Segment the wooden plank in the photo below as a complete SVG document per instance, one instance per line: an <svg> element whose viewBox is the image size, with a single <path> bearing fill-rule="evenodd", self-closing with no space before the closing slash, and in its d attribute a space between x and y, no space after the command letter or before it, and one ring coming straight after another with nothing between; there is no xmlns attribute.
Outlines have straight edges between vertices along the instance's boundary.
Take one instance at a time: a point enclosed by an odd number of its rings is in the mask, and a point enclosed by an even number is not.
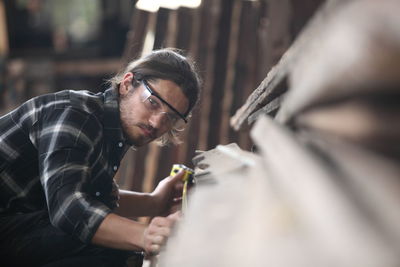
<svg viewBox="0 0 400 267"><path fill-rule="evenodd" d="M121 67L121 58L110 58L108 59L103 59L81 60L67 60L54 62L54 69L55 75L69 75L74 76L72 75L85 76L96 76L103 75L113 73Z"/></svg>
<svg viewBox="0 0 400 267"><path fill-rule="evenodd" d="M176 45L177 40L178 28L179 24L178 19L178 11L176 10L171 10L168 22L168 26L167 30L166 39L165 44L166 42L166 47L177 47L177 43Z"/></svg>
<svg viewBox="0 0 400 267"><path fill-rule="evenodd" d="M214 76L211 93L211 106L208 121L210 128L207 135L207 144L209 148L214 147L219 143L219 134L221 127L222 105L225 92L224 92L226 80L228 57L229 43L231 31L233 6L233 2L229 0L221 0L221 11L218 23L218 32L216 44L216 51L213 73L214 71Z"/></svg>
<svg viewBox="0 0 400 267"><path fill-rule="evenodd" d="M125 63L127 63L141 55L142 51L147 30L148 20L149 22L149 17L151 13L140 9L135 8L132 16L132 20L129 31L127 34L127 39L124 50L122 58Z"/></svg>
<svg viewBox="0 0 400 267"><path fill-rule="evenodd" d="M155 34L154 39L155 37L154 44L154 49L158 49L162 48L166 46L167 32L169 17L170 13L170 9L164 8L160 8L157 13L156 17L157 17L156 21Z"/></svg>
<svg viewBox="0 0 400 267"><path fill-rule="evenodd" d="M223 98L220 104L222 106L221 111L221 118L219 136L219 144L228 144L230 139L229 132L229 119L231 115L230 113L236 92L234 86L236 74L236 65L238 54L239 31L240 27L242 21L240 20L241 16L242 5L242 1L234 1L232 9L229 40L227 49L228 51L226 65L225 85Z"/></svg>
<svg viewBox="0 0 400 267"><path fill-rule="evenodd" d="M7 24L6 17L5 6L3 1L0 1L0 57L3 57L8 54L9 48L8 39Z"/></svg>
<svg viewBox="0 0 400 267"><path fill-rule="evenodd" d="M196 10L190 8L180 7L177 12L178 20L179 24L176 26L178 26L178 30L176 40L176 45L177 47L186 51L188 50L191 44L191 40L192 40L195 33L196 33L193 29L194 25L193 24L193 17L196 11Z"/></svg>
<svg viewBox="0 0 400 267"><path fill-rule="evenodd" d="M214 74L214 70L216 67L214 63L216 59L216 51L218 31L216 25L217 25L221 10L221 0L203 0L201 7L201 24L199 36L199 45L197 55L198 64L203 75L203 85L201 97L201 108L199 112L200 121L199 132L198 149L203 150L207 150L209 146L208 141L208 134L210 125L209 122L209 116L211 113L211 100L212 98L211 93L213 89Z"/></svg>
<svg viewBox="0 0 400 267"><path fill-rule="evenodd" d="M272 113L276 113L279 108L284 96L282 95L274 99L267 104L262 108L255 112L251 115L248 118L248 124L250 124L254 122L261 116L265 115L269 115Z"/></svg>
<svg viewBox="0 0 400 267"><path fill-rule="evenodd" d="M266 104L270 99L267 98L274 90L284 79L286 76L288 71L283 64L278 64L277 66L273 67L267 76L257 88L249 97L244 105L240 108L237 111L230 121L231 125L235 130L239 130L243 125L249 116L254 112Z"/></svg>

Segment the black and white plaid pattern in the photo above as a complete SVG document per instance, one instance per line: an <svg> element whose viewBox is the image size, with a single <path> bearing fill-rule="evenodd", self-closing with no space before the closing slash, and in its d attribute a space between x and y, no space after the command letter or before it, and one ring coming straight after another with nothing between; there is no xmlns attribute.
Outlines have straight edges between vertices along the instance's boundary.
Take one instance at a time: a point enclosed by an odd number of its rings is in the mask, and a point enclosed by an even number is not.
<svg viewBox="0 0 400 267"><path fill-rule="evenodd" d="M113 178L119 166L121 159L128 147L121 131L117 96L113 89L109 89L103 93L94 94L87 91L63 91L34 98L26 102L18 108L0 118L0 216L21 212L28 212L43 209L48 209L50 220L57 227L75 236L84 242L89 242L103 219L117 205L115 197L111 194L112 188L115 184Z"/></svg>

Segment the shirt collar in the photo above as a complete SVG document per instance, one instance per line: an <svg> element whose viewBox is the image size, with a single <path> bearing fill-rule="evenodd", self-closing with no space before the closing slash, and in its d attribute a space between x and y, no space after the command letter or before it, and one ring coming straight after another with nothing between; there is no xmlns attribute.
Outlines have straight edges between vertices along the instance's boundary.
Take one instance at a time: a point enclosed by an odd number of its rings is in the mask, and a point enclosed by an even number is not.
<svg viewBox="0 0 400 267"><path fill-rule="evenodd" d="M114 88L108 88L104 93L104 133L108 141L113 143L116 142L121 142L126 146L126 139L121 128L120 115L118 98L118 94Z"/></svg>

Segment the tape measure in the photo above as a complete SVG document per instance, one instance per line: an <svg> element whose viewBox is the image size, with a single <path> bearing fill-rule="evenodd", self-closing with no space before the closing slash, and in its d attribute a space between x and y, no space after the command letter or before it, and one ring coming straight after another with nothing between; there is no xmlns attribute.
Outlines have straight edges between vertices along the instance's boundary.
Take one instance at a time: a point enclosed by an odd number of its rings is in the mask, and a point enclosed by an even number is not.
<svg viewBox="0 0 400 267"><path fill-rule="evenodd" d="M187 189L188 185L190 185L194 184L194 170L182 164L174 164L171 169L170 176L177 174L180 170L184 170L184 174L182 178L183 183L182 202L182 213L186 213L185 212L187 208Z"/></svg>

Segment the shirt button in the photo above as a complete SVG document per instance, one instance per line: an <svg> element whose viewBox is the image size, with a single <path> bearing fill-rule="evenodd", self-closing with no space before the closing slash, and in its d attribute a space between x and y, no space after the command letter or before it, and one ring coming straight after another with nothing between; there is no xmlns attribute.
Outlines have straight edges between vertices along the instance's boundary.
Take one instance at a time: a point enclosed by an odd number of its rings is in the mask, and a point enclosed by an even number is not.
<svg viewBox="0 0 400 267"><path fill-rule="evenodd" d="M98 190L95 194L96 196L100 196L101 194Z"/></svg>
<svg viewBox="0 0 400 267"><path fill-rule="evenodd" d="M118 167L119 166L114 165L116 166L113 166L113 170L116 171L117 171Z"/></svg>
<svg viewBox="0 0 400 267"><path fill-rule="evenodd" d="M123 143L121 142L119 142L118 145L118 147L123 147Z"/></svg>

